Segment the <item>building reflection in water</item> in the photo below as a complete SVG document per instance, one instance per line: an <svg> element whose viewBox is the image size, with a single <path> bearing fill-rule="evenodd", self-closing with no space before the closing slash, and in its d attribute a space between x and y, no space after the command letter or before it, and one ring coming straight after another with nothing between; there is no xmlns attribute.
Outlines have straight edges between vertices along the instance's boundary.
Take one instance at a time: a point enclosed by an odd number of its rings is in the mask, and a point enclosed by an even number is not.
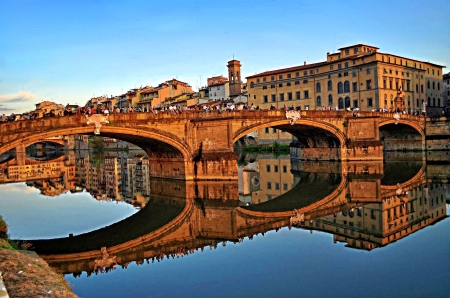
<svg viewBox="0 0 450 298"><path fill-rule="evenodd" d="M142 208L138 213L114 225L88 233L65 238L46 240L30 240L39 254L59 272L79 276L83 271L89 274L108 271L119 266L125 269L131 261L140 264L182 257L206 249L214 249L218 246L250 240L257 235L284 227L321 231L333 234L334 242L345 242L347 247L368 250L385 246L446 217L447 181L449 166L436 163L427 166L421 157L399 162L394 157L385 158L386 163L352 163L299 161L288 156L262 156L245 160L239 168L239 181L215 182L200 182L157 179L150 177L149 163L143 151L105 151L104 155L96 156L89 150L68 150L64 156L49 160L38 160L27 157L2 158L0 182L27 181L28 186L39 188L44 195L53 196L65 191L75 192L87 190L96 200L125 201ZM434 173L431 178L426 173Z"/></svg>

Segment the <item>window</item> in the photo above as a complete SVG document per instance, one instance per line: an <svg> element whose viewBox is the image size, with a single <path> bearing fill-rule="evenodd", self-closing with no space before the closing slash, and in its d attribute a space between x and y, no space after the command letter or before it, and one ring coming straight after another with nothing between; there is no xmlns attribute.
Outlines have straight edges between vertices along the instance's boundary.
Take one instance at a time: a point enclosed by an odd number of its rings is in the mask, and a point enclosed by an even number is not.
<svg viewBox="0 0 450 298"><path fill-rule="evenodd" d="M296 77L300 77L300 72L296 72Z"/></svg>
<svg viewBox="0 0 450 298"><path fill-rule="evenodd" d="M384 77L383 79L383 88L386 89L387 85L386 79Z"/></svg>
<svg viewBox="0 0 450 298"><path fill-rule="evenodd" d="M333 65L330 65L330 70L333 70L334 66L333 68Z"/></svg>
<svg viewBox="0 0 450 298"><path fill-rule="evenodd" d="M354 49L354 53L355 55L358 51L358 47L355 47Z"/></svg>
<svg viewBox="0 0 450 298"><path fill-rule="evenodd" d="M266 103L268 102L268 96L267 95L263 95L263 102Z"/></svg>
<svg viewBox="0 0 450 298"><path fill-rule="evenodd" d="M308 90L304 90L304 97L305 99L309 98L309 91Z"/></svg>
<svg viewBox="0 0 450 298"><path fill-rule="evenodd" d="M353 71L352 74L353 77L356 77L357 75L356 71Z"/></svg>
<svg viewBox="0 0 450 298"><path fill-rule="evenodd" d="M307 76L307 71L304 71L304 76Z"/></svg>
<svg viewBox="0 0 450 298"><path fill-rule="evenodd" d="M280 93L279 95L280 101L284 101L284 93Z"/></svg>
<svg viewBox="0 0 450 298"><path fill-rule="evenodd" d="M333 81L329 80L327 86L328 84L328 91L332 91L332 82Z"/></svg>
<svg viewBox="0 0 450 298"><path fill-rule="evenodd" d="M288 184L287 183L283 183L283 190L286 191L288 190Z"/></svg>
<svg viewBox="0 0 450 298"><path fill-rule="evenodd" d="M287 86L291 86L291 82L287 82L286 84Z"/></svg>
<svg viewBox="0 0 450 298"><path fill-rule="evenodd" d="M272 189L272 185L271 182L267 182L267 189L270 189L268 190Z"/></svg>
<svg viewBox="0 0 450 298"><path fill-rule="evenodd" d="M275 102L276 100L276 95L275 94L271 94L271 98L272 102Z"/></svg>
<svg viewBox="0 0 450 298"><path fill-rule="evenodd" d="M275 87L275 85L273 83L271 86L271 89L274 89Z"/></svg>
<svg viewBox="0 0 450 298"><path fill-rule="evenodd" d="M344 67L347 68L348 68L348 62L345 62Z"/></svg>
<svg viewBox="0 0 450 298"><path fill-rule="evenodd" d="M348 76L348 72L344 72L343 74L344 76Z"/></svg>
<svg viewBox="0 0 450 298"><path fill-rule="evenodd" d="M310 70L310 75L313 75L314 74L314 70Z"/></svg>
<svg viewBox="0 0 450 298"><path fill-rule="evenodd" d="M338 108L340 109L344 109L344 102L342 97L341 96L338 100Z"/></svg>
<svg viewBox="0 0 450 298"><path fill-rule="evenodd" d="M419 90L419 86L420 85L416 84L416 91L418 94Z"/></svg>
<svg viewBox="0 0 450 298"><path fill-rule="evenodd" d="M279 75L279 78L280 80L284 78L283 77L282 75Z"/></svg>
<svg viewBox="0 0 450 298"><path fill-rule="evenodd" d="M322 97L318 96L316 102L317 103L317 107L321 107L322 105L321 98Z"/></svg>
<svg viewBox="0 0 450 298"><path fill-rule="evenodd" d="M278 87L281 87L279 88L283 87L283 84L282 83L279 83Z"/></svg>
<svg viewBox="0 0 450 298"><path fill-rule="evenodd" d="M346 93L350 92L350 86L349 81L345 81L344 84L344 93Z"/></svg>
<svg viewBox="0 0 450 298"><path fill-rule="evenodd" d="M321 85L319 81L316 85L316 92L321 92Z"/></svg>
<svg viewBox="0 0 450 298"><path fill-rule="evenodd" d="M352 85L352 90L353 92L357 92L357 82L353 82Z"/></svg>
<svg viewBox="0 0 450 298"><path fill-rule="evenodd" d="M275 189L278 190L280 189L278 181L276 184L275 182Z"/></svg>
<svg viewBox="0 0 450 298"><path fill-rule="evenodd" d="M299 100L300 98L300 91L297 91L296 94L296 99Z"/></svg>
<svg viewBox="0 0 450 298"><path fill-rule="evenodd" d="M271 168L270 164L267 164L266 167L266 172L271 172Z"/></svg>
<svg viewBox="0 0 450 298"><path fill-rule="evenodd" d="M354 99L353 102L353 106L354 108L358 108L358 100Z"/></svg>
<svg viewBox="0 0 450 298"><path fill-rule="evenodd" d="M287 173L287 166L285 165L283 165L283 173Z"/></svg>
<svg viewBox="0 0 450 298"><path fill-rule="evenodd" d="M254 82L251 82L250 87L250 88L254 88Z"/></svg>
<svg viewBox="0 0 450 298"><path fill-rule="evenodd" d="M424 87L422 83L421 85L421 93L425 92L424 91Z"/></svg>
<svg viewBox="0 0 450 298"><path fill-rule="evenodd" d="M366 74L370 74L371 73L370 68L367 68L366 70Z"/></svg>
<svg viewBox="0 0 450 298"><path fill-rule="evenodd" d="M273 128L273 134L276 134L277 130L276 128Z"/></svg>
<svg viewBox="0 0 450 298"><path fill-rule="evenodd" d="M350 106L350 98L349 97L345 97L345 108L351 107Z"/></svg>
<svg viewBox="0 0 450 298"><path fill-rule="evenodd" d="M260 79L258 77L257 79L257 83L260 83Z"/></svg>
<svg viewBox="0 0 450 298"><path fill-rule="evenodd" d="M263 78L263 82L266 82L266 78Z"/></svg>
<svg viewBox="0 0 450 298"><path fill-rule="evenodd" d="M274 81L275 79L275 77L273 76L271 76L271 81Z"/></svg>
<svg viewBox="0 0 450 298"><path fill-rule="evenodd" d="M330 94L329 93L328 100L328 106L332 107L333 105L333 96Z"/></svg>
<svg viewBox="0 0 450 298"><path fill-rule="evenodd" d="M340 68L341 70L342 66L339 62L338 67L339 70Z"/></svg>
<svg viewBox="0 0 450 298"><path fill-rule="evenodd" d="M288 96L288 100L292 100L292 92L288 92L287 94Z"/></svg>
<svg viewBox="0 0 450 298"><path fill-rule="evenodd" d="M265 84L262 89L265 90L267 90L267 86Z"/></svg>
<svg viewBox="0 0 450 298"><path fill-rule="evenodd" d="M372 98L367 98L367 107L369 108L373 106L373 102Z"/></svg>
<svg viewBox="0 0 450 298"><path fill-rule="evenodd" d="M265 128L265 134L269 134L269 128Z"/></svg>
<svg viewBox="0 0 450 298"><path fill-rule="evenodd" d="M427 88L430 89L430 81L427 81Z"/></svg>
<svg viewBox="0 0 450 298"><path fill-rule="evenodd" d="M366 80L366 89L369 89L367 90L372 89L372 84L371 80Z"/></svg>
<svg viewBox="0 0 450 298"><path fill-rule="evenodd" d="M278 173L278 165L274 165L274 172L277 173Z"/></svg>
<svg viewBox="0 0 450 298"><path fill-rule="evenodd" d="M300 81L296 80L295 83L295 85L299 85L300 83Z"/></svg>
<svg viewBox="0 0 450 298"><path fill-rule="evenodd" d="M287 74L287 78L291 78L291 74Z"/></svg>
<svg viewBox="0 0 450 298"><path fill-rule="evenodd" d="M341 82L339 82L337 88L338 86L338 94L340 94L344 93L343 83Z"/></svg>
<svg viewBox="0 0 450 298"><path fill-rule="evenodd" d="M308 82L308 80L303 80L303 84L307 84Z"/></svg>

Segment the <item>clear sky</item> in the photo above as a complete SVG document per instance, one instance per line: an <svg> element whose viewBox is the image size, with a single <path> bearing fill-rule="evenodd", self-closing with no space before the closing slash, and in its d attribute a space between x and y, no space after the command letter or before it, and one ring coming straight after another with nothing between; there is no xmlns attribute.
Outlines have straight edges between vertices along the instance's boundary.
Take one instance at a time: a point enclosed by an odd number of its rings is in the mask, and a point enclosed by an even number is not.
<svg viewBox="0 0 450 298"><path fill-rule="evenodd" d="M283 1L279 0L237 1L201 1L95 0L0 0L0 113L23 112L34 109L36 103L47 100L63 104L69 103L83 105L93 96L121 94L132 88L148 85L154 86L164 81L174 78L187 82L196 90L206 84L206 78L217 75L227 75L226 63L233 58L241 60L243 77L268 70L324 61L328 52L336 52L339 47L362 43L379 47L379 51L430 62L450 67L450 0L344 1Z"/></svg>

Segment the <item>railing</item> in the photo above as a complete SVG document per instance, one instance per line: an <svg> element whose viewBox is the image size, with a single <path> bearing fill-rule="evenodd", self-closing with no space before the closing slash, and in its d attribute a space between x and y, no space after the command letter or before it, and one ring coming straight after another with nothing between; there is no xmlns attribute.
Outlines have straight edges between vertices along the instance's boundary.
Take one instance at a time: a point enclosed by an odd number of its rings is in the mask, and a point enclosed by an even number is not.
<svg viewBox="0 0 450 298"><path fill-rule="evenodd" d="M202 110L188 110L181 113L172 113L168 111L155 111L130 113L110 114L108 119L110 122L127 121L138 121L179 119L184 119L192 121L196 121L232 118L236 118L240 119L249 117L258 119L278 118L285 119L285 110L236 110L232 111L222 110L221 112L214 110L210 112L206 112ZM15 133L22 131L30 131L34 130L41 131L46 131L54 128L73 127L77 127L85 125L87 121L85 115L73 115L69 116L42 118L34 120L25 120L10 122L0 122L0 134ZM324 110L301 110L300 113L301 118L313 119L336 118L352 118L353 113L348 111L338 110L322 111ZM382 112L359 112L360 116L357 118L375 118L394 119L394 113ZM402 114L400 120L425 121L424 117L407 114Z"/></svg>

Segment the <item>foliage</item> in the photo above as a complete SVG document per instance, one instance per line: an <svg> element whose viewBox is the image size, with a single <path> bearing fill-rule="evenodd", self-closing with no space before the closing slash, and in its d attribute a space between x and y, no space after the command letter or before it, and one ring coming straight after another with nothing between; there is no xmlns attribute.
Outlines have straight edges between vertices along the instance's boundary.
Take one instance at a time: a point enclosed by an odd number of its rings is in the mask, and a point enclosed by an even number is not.
<svg viewBox="0 0 450 298"><path fill-rule="evenodd" d="M91 146L94 150L103 150L104 148L104 143L103 138L95 136L91 138L90 137L89 142Z"/></svg>
<svg viewBox="0 0 450 298"><path fill-rule="evenodd" d="M289 145L283 144L279 144L279 143L275 141L272 146L264 145L248 145L243 148L245 152L254 152L269 153L273 153L277 154L284 153L288 154L290 152L290 148Z"/></svg>
<svg viewBox="0 0 450 298"><path fill-rule="evenodd" d="M348 121L344 121L343 124L344 127L348 127L349 123Z"/></svg>
<svg viewBox="0 0 450 298"><path fill-rule="evenodd" d="M8 230L8 226L6 222L4 220L2 216L0 214L0 239L6 239Z"/></svg>

